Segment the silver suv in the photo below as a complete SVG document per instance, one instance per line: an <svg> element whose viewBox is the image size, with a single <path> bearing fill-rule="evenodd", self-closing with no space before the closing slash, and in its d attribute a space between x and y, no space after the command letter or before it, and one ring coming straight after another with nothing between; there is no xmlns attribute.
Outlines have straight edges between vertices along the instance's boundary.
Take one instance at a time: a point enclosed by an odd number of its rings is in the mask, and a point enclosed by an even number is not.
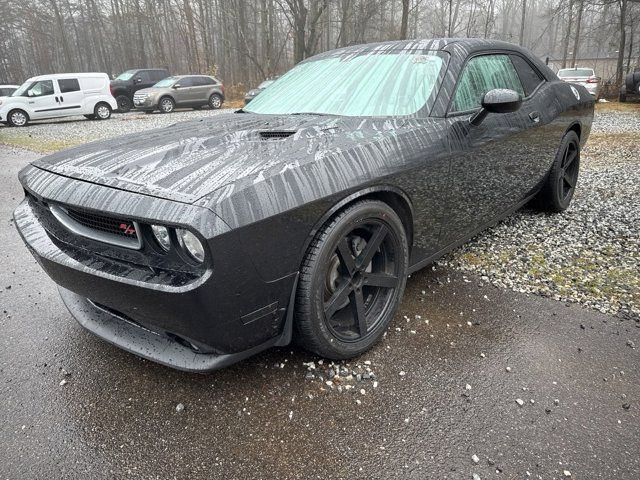
<svg viewBox="0 0 640 480"><path fill-rule="evenodd" d="M134 107L147 113L157 110L163 113L169 113L178 107L187 107L198 109L206 105L213 109L219 109L224 101L224 85L214 77L201 75L182 75L168 77L158 82L152 87L137 91L134 95Z"/></svg>

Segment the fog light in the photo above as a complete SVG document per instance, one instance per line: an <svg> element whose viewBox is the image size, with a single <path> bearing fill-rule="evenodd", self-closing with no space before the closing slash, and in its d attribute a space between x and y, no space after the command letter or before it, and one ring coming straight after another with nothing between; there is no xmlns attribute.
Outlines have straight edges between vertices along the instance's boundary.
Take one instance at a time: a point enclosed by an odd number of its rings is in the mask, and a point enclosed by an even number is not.
<svg viewBox="0 0 640 480"><path fill-rule="evenodd" d="M181 245L187 252L192 258L199 262L204 262L204 248L202 244L198 238L191 232L187 230L181 229L177 229L176 232L179 241Z"/></svg>
<svg viewBox="0 0 640 480"><path fill-rule="evenodd" d="M163 250L169 251L171 244L170 239L169 232L167 228L163 226L151 225L152 231L156 240Z"/></svg>

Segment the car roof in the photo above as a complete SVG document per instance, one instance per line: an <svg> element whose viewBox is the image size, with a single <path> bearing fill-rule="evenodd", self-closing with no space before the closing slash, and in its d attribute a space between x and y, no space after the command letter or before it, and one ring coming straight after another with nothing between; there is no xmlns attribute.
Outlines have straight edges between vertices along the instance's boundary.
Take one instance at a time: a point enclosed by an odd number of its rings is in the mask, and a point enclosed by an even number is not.
<svg viewBox="0 0 640 480"><path fill-rule="evenodd" d="M421 53L425 51L444 51L463 59L471 54L494 50L513 52L521 54L532 62L548 81L558 80L556 74L536 56L528 50L512 43L496 40L476 38L434 38L432 39L422 39L391 41L349 46L325 52L305 60L305 62L317 59L340 57L347 55L355 55L367 53L381 53L387 50Z"/></svg>
<svg viewBox="0 0 640 480"><path fill-rule="evenodd" d="M560 71L567 71L584 70L589 70L593 71L594 69L590 67L573 67L569 68L564 68L557 70Z"/></svg>
<svg viewBox="0 0 640 480"><path fill-rule="evenodd" d="M392 50L420 51L429 50L450 51L461 48L470 53L481 50L500 49L519 51L531 55L528 51L517 45L507 42L496 40L476 38L434 38L432 39L425 39L403 40L382 42L353 45L322 53L316 56L317 57L340 55L346 53L361 53L369 51L374 51L379 52L387 49Z"/></svg>
<svg viewBox="0 0 640 480"><path fill-rule="evenodd" d="M67 73L51 74L35 76L28 79L27 81L34 81L50 79L66 79L70 77L80 78L97 77L106 77L108 80L108 76L106 73L98 72L93 72L89 73L83 72L81 73Z"/></svg>

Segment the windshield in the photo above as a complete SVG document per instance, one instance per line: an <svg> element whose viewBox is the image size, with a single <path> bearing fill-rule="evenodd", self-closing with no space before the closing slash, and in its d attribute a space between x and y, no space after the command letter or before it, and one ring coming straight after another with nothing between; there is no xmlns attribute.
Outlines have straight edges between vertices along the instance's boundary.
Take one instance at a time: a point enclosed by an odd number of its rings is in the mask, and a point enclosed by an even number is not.
<svg viewBox="0 0 640 480"><path fill-rule="evenodd" d="M258 96L243 110L251 113L272 114L312 113L347 116L394 116L414 114L424 107L438 80L444 60L437 52L413 53L398 50L394 52L358 54L348 53L340 57L323 58L303 62L278 79L266 90Z"/></svg>
<svg viewBox="0 0 640 480"><path fill-rule="evenodd" d="M153 87L157 87L162 88L171 87L178 79L178 77L167 77L153 85Z"/></svg>
<svg viewBox="0 0 640 480"><path fill-rule="evenodd" d="M131 79L135 72L135 70L128 70L130 71L125 71L115 78L115 80L120 80L125 81Z"/></svg>
<svg viewBox="0 0 640 480"><path fill-rule="evenodd" d="M571 69L559 70L558 75L560 78L565 77L587 77L595 75L592 69L581 69Z"/></svg>
<svg viewBox="0 0 640 480"><path fill-rule="evenodd" d="M15 91L13 93L11 96L16 97L22 96L26 96L25 93L29 88L31 86L37 83L31 80L28 80L24 83Z"/></svg>

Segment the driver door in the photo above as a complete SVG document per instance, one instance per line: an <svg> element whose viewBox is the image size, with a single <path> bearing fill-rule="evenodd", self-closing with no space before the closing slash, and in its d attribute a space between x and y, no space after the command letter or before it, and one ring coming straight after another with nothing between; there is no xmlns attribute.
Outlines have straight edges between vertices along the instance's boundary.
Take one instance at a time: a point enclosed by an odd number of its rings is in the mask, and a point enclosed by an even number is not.
<svg viewBox="0 0 640 480"><path fill-rule="evenodd" d="M522 166L524 157L535 150L526 141L529 122L524 121L522 110L509 113L489 113L479 125L470 125L469 118L481 108L482 97L490 90L498 88L514 90L524 96L524 90L512 61L507 53L493 53L470 57L460 75L447 117L450 127L449 141L451 154L451 167L449 201L449 218L444 227L443 235L446 243L458 241L483 228L512 207L522 196L523 179L529 174Z"/></svg>
<svg viewBox="0 0 640 480"><path fill-rule="evenodd" d="M58 87L53 80L40 80L33 83L24 94L27 98L27 102L28 106L31 111L30 117L33 121L41 118L46 118L58 115L60 106L57 96L58 92L54 89Z"/></svg>

